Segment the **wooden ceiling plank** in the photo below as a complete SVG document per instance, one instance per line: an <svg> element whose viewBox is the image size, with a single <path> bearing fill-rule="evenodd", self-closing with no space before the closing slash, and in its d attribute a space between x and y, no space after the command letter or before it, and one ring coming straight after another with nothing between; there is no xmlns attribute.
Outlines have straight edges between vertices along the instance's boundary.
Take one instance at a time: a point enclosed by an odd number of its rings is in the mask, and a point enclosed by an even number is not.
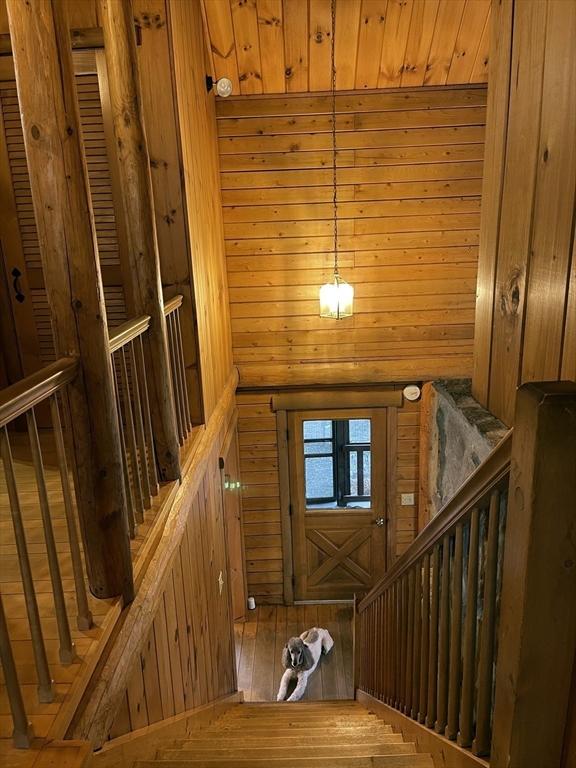
<svg viewBox="0 0 576 768"><path fill-rule="evenodd" d="M357 64L356 65L356 80L355 84L357 89L376 88L378 83L379 68L383 45L386 15L388 0L362 0Z"/></svg>
<svg viewBox="0 0 576 768"><path fill-rule="evenodd" d="M285 83L283 9L282 0L256 0L262 73L262 87L264 93L285 93Z"/></svg>
<svg viewBox="0 0 576 768"><path fill-rule="evenodd" d="M423 84L428 86L437 85L445 85L452 60L454 48L460 27L465 5L465 0L440 0L436 22L428 59L425 78Z"/></svg>
<svg viewBox="0 0 576 768"><path fill-rule="evenodd" d="M476 56L470 80L471 83L488 83L489 54L491 31L491 10L488 14L482 35Z"/></svg>
<svg viewBox="0 0 576 768"><path fill-rule="evenodd" d="M261 58L260 52L258 22L256 6L256 0L231 0L232 20L236 45L236 55L238 63L238 77L240 84L240 93L245 94L257 94L262 93Z"/></svg>
<svg viewBox="0 0 576 768"><path fill-rule="evenodd" d="M481 38L490 10L490 0L467 0L455 46L451 64L447 79L447 84L458 84L470 82L476 56L480 43Z"/></svg>
<svg viewBox="0 0 576 768"><path fill-rule="evenodd" d="M411 86L417 87L423 85L433 36L435 28L439 6L439 0L415 0L411 20L401 81L402 87Z"/></svg>
<svg viewBox="0 0 576 768"><path fill-rule="evenodd" d="M309 0L309 90L313 92L331 90L331 11L330 0Z"/></svg>
<svg viewBox="0 0 576 768"><path fill-rule="evenodd" d="M308 0L283 0L284 14L284 26L285 90L289 92L300 92L308 90Z"/></svg>
<svg viewBox="0 0 576 768"><path fill-rule="evenodd" d="M413 6L413 0L389 0L387 10L384 37L378 82L378 87L400 87Z"/></svg>
<svg viewBox="0 0 576 768"><path fill-rule="evenodd" d="M226 77L232 81L234 94L240 94L240 88L238 76L238 66L232 17L229 0L204 0L204 7L210 39L210 46L216 78Z"/></svg>
<svg viewBox="0 0 576 768"><path fill-rule="evenodd" d="M356 64L358 52L358 47L360 20L361 0L336 0L336 19L335 50L336 84L337 90L350 90L355 87L356 69Z"/></svg>

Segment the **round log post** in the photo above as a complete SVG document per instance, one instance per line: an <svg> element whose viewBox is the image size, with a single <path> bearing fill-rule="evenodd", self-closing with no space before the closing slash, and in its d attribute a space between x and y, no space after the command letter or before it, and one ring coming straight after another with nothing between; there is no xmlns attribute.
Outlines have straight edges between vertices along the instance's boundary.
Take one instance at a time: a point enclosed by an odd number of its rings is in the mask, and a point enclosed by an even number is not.
<svg viewBox="0 0 576 768"><path fill-rule="evenodd" d="M112 119L114 130L117 169L120 183L120 192L132 279L131 284L126 286L131 307L136 315L146 314L151 318L146 347L148 383L155 446L160 475L163 480L179 479L181 473L175 409L168 355L168 343L162 291L149 154L144 128L133 15L130 0L98 0L98 12L102 23Z"/></svg>
<svg viewBox="0 0 576 768"><path fill-rule="evenodd" d="M79 374L69 388L73 447L77 470L77 495L89 583L93 594L100 598L123 595L126 600L133 600L133 581L126 514L126 503L104 299L85 160L82 146L71 53L70 33L61 3L42 0L8 0L7 5L19 103L46 290L51 314L57 356L76 356L81 361Z"/></svg>

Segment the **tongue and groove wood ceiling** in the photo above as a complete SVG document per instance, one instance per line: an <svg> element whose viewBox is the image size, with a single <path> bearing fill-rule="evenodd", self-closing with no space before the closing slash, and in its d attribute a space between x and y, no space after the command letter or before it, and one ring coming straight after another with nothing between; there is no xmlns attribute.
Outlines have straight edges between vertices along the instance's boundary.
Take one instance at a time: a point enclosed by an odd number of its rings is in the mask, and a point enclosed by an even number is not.
<svg viewBox="0 0 576 768"><path fill-rule="evenodd" d="M336 88L342 90L449 85L487 82L490 0L337 0L335 46ZM309 92L325 91L331 88L331 9L330 0L202 0L215 76L231 78L234 95Z"/></svg>

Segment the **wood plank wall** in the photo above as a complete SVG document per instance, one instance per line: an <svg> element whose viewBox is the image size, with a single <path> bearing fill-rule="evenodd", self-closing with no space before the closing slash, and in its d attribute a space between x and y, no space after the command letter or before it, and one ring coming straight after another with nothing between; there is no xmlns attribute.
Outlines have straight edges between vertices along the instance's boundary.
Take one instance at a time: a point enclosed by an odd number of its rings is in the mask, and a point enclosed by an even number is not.
<svg viewBox="0 0 576 768"><path fill-rule="evenodd" d="M283 543L280 507L276 418L270 409L270 401L275 390L262 390L257 392L238 392L237 399L239 415L238 426L242 488L242 501L248 594L256 598L257 603L280 603L284 602L283 579ZM414 539L418 531L418 468L419 404L405 401L404 406L398 409L394 441L396 449L390 460L392 464L388 478L390 499L389 518L389 549L393 557L400 556ZM401 493L415 493L415 504L407 506L401 504Z"/></svg>
<svg viewBox="0 0 576 768"><path fill-rule="evenodd" d="M336 322L318 318L318 287L332 276L332 171L330 97L324 96L257 97L220 100L217 106L221 177L234 355L243 387L383 382L471 375L486 89L482 87L440 88L337 96L338 212L341 275L355 287L355 316Z"/></svg>
<svg viewBox="0 0 576 768"><path fill-rule="evenodd" d="M505 423L512 426L516 389L522 382L565 379L576 380L576 254L575 250L576 130L576 4L552 0L536 3L502 0L493 6L494 42L490 79L495 85L490 91L486 141L486 171L484 179L473 383L473 395Z"/></svg>
<svg viewBox="0 0 576 768"><path fill-rule="evenodd" d="M180 131L189 236L191 245L204 408L206 421L213 410L232 369L231 338L224 247L217 143L216 145L214 92L207 94L205 82L206 52L200 3L169 0L167 4L171 36L177 110Z"/></svg>
<svg viewBox="0 0 576 768"><path fill-rule="evenodd" d="M194 497L186 500L187 518L184 534L171 568L165 576L159 603L151 628L132 664L126 688L109 734L110 739L203 705L235 690L234 667L235 659L232 637L227 585L219 595L218 580L220 572L228 586L220 474L217 461L212 460Z"/></svg>

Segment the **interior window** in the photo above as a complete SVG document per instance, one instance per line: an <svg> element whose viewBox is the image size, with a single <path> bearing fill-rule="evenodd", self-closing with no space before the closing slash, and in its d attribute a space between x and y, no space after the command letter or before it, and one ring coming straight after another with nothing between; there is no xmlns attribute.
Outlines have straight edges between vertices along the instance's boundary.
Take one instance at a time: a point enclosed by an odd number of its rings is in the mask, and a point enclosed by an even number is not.
<svg viewBox="0 0 576 768"><path fill-rule="evenodd" d="M370 419L341 419L337 420L309 420L303 422L303 434L306 507L332 508L337 507L369 507L371 496L371 428Z"/></svg>

